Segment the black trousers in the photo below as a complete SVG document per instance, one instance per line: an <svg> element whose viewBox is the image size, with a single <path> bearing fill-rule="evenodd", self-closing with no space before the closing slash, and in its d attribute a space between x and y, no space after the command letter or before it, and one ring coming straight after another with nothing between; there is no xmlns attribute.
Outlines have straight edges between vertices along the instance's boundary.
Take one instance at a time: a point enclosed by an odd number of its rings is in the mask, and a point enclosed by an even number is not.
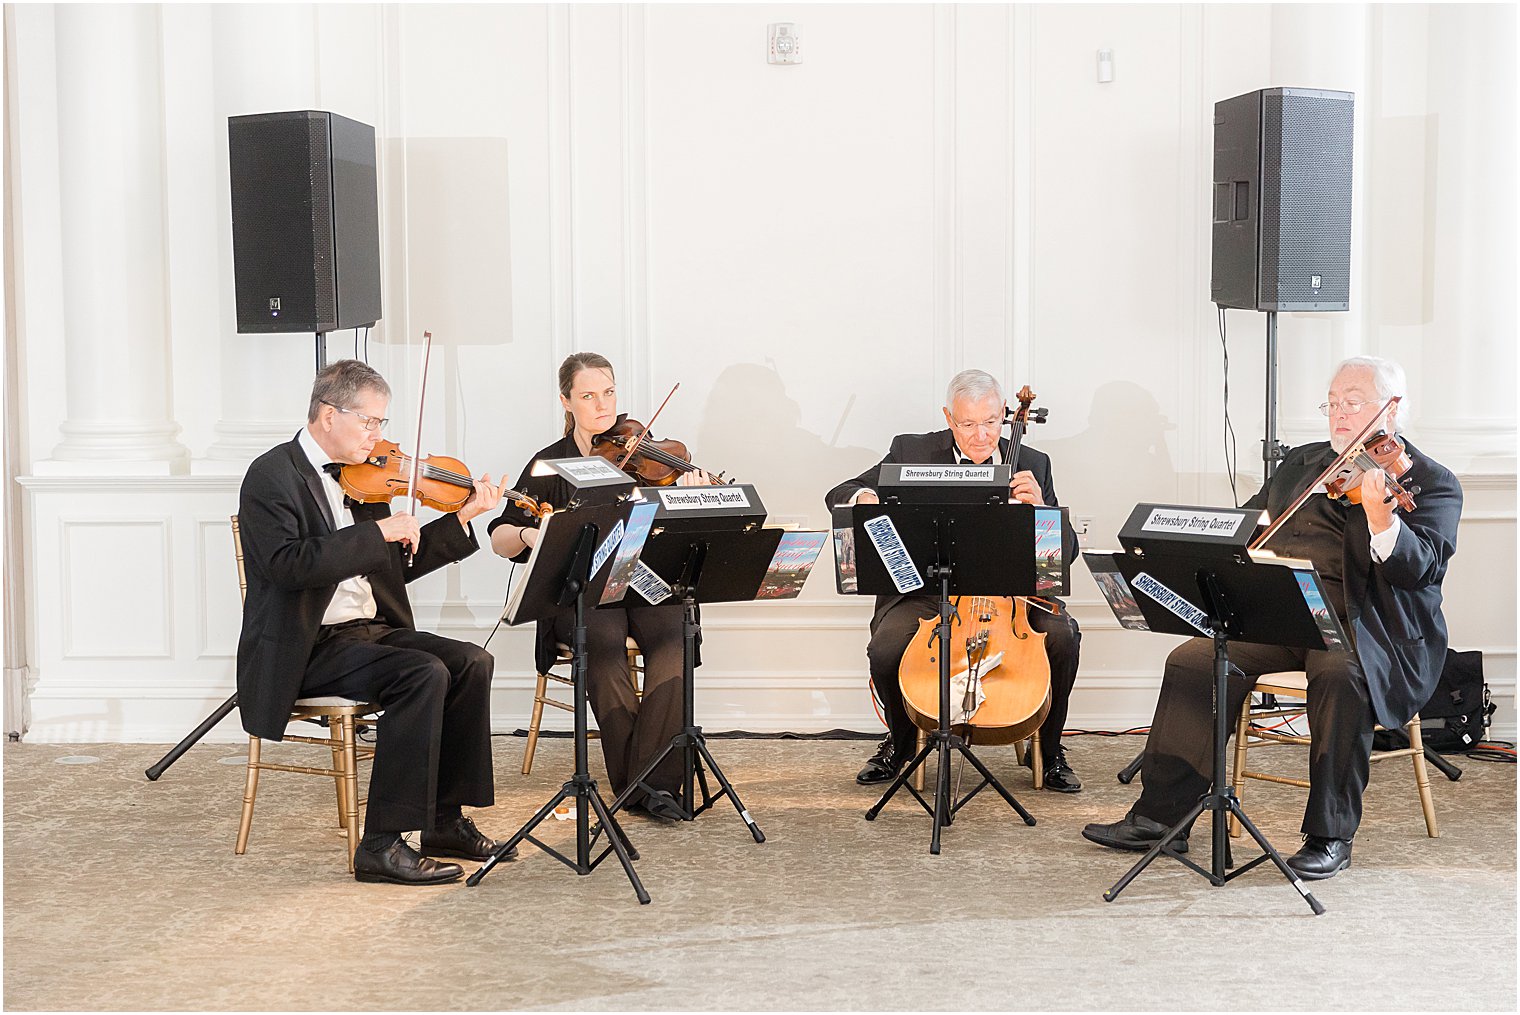
<svg viewBox="0 0 1520 1015"><path fill-rule="evenodd" d="M598 724L605 765L613 794L621 794L631 781L682 727L683 613L680 605L626 609L586 609L589 662L588 700ZM650 785L679 797L683 772L681 755L673 752L645 780ZM642 700L633 692L625 645L630 634L639 646L644 660L644 683ZM554 634L561 643L570 643L574 620L573 611L555 617ZM638 803L639 793L629 800Z"/></svg>
<svg viewBox="0 0 1520 1015"><path fill-rule="evenodd" d="M1306 835L1352 839L1361 819L1363 792L1367 783L1374 724L1368 687L1357 657L1351 652L1329 652L1232 642L1225 708L1230 734L1256 675L1287 670L1304 670L1307 674L1307 705L1312 741L1309 760L1310 789L1301 830ZM1157 707L1141 765L1143 791L1134 809L1143 816L1170 825L1180 820L1210 786L1214 743L1212 710L1213 644L1210 639L1195 638L1177 647L1168 657Z"/></svg>
<svg viewBox="0 0 1520 1015"><path fill-rule="evenodd" d="M909 596L873 617L870 641L867 650L871 678L886 711L887 722L898 751L911 756L918 729L909 717L902 699L898 672L902 657L922 619L938 617L938 597ZM1040 730L1042 760L1047 764L1053 761L1061 747L1061 735L1068 713L1070 696L1078 668L1081 634L1076 620L1067 611L1058 616L1032 607L1027 610L1031 627L1046 635L1045 645L1051 671L1051 710Z"/></svg>
<svg viewBox="0 0 1520 1015"><path fill-rule="evenodd" d="M340 696L369 701L381 708L365 818L365 833L396 832L433 828L437 807L490 806L495 802L489 723L489 694L495 659L481 647L423 632L394 628L376 620L325 628L314 649L302 685L302 696Z"/></svg>

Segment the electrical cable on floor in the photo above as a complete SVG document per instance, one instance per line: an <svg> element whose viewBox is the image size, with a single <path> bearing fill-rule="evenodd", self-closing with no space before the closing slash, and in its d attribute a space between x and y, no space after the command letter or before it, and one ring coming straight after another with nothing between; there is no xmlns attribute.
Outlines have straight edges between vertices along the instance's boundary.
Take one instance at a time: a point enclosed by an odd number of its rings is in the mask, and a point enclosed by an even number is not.
<svg viewBox="0 0 1520 1015"><path fill-rule="evenodd" d="M1516 764L1516 746L1514 742L1485 740L1480 742L1473 748L1461 755L1472 760L1508 764Z"/></svg>

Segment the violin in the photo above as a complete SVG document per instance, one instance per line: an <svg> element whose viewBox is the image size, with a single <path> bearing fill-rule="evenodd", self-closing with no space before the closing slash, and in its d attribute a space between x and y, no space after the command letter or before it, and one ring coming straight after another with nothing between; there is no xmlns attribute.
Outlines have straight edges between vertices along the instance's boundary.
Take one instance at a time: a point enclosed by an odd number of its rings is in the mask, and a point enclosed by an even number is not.
<svg viewBox="0 0 1520 1015"><path fill-rule="evenodd" d="M1380 468L1388 478L1385 503L1397 502L1400 509L1411 512L1416 507L1413 495L1419 492L1418 486L1405 486L1400 482L1414 466L1402 442L1397 436L1379 432L1370 439L1357 445L1353 453L1331 478L1325 480L1326 493L1333 498L1358 505L1362 503L1361 483L1367 472Z"/></svg>
<svg viewBox="0 0 1520 1015"><path fill-rule="evenodd" d="M445 513L453 513L463 507L473 493L475 481L467 467L459 460L439 455L428 455L417 463L394 442L380 440L364 463L343 465L338 482L347 496L360 503L388 502L395 496L412 494L414 468L417 499L426 506ZM552 507L518 491L505 489L502 495L541 519L552 512Z"/></svg>
<svg viewBox="0 0 1520 1015"><path fill-rule="evenodd" d="M1044 634L1033 629L1027 614L1031 606L1059 614L1060 603L1033 597L962 597L952 599L956 611L951 620L951 679L952 703L959 696L960 708L952 708L951 725L965 740L988 744L1016 743L1028 738L1044 723L1051 706L1051 675ZM936 646L938 617L922 619L900 662L899 677L903 699L910 718L923 730L937 730L939 721L940 671ZM1009 460L1015 471L1023 436L1029 424L1046 422L1047 409L1030 409L1036 394L1025 384L1017 394L1020 409L1006 413L1005 424L1012 424ZM961 617L963 605L970 619Z"/></svg>
<svg viewBox="0 0 1520 1015"><path fill-rule="evenodd" d="M1250 551L1259 549L1280 530L1323 484L1326 494L1339 501L1358 505L1362 503L1361 484L1365 474L1375 469L1383 471L1387 479L1385 503L1397 503L1399 508L1410 511L1416 507L1414 496L1420 491L1417 485L1404 485L1400 482L1413 466L1402 441L1382 430L1379 426L1389 409L1401 402L1401 396L1392 396L1379 412L1330 464L1249 546Z"/></svg>
<svg viewBox="0 0 1520 1015"><path fill-rule="evenodd" d="M690 452L682 442L672 439L657 440L648 435L647 427L623 413L612 428L591 438L591 455L605 459L648 486L670 486L683 475L699 469L691 463ZM721 474L709 476L710 485L725 485Z"/></svg>

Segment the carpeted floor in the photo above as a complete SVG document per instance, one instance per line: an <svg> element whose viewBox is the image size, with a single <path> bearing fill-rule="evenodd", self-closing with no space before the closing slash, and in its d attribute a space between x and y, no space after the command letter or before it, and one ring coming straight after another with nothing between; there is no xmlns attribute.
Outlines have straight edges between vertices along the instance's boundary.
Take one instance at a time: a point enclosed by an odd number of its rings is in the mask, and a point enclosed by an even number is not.
<svg viewBox="0 0 1520 1015"><path fill-rule="evenodd" d="M1101 895L1136 859L1087 844L1077 833L1086 821L1118 819L1137 793L1113 777L1140 745L1137 737L1069 739L1068 755L1087 788L1075 796L1033 792L1008 747L982 754L1039 821L1029 828L986 791L945 832L942 856L928 855L929 819L911 800L895 799L873 824L862 817L877 795L851 779L874 745L865 741L714 740L711 746L769 840L757 846L726 801L690 825L628 820L652 904L640 907L615 859L583 878L531 847L473 888L357 885L345 871L329 782L276 772L264 775L248 854L232 855L243 775L233 745L198 745L156 784L141 775L162 749L143 745L6 745L4 752L4 1002L6 1009L739 1009L1516 1010L1516 768L1468 761L1461 782L1434 785L1442 837L1427 839L1408 771L1397 761L1375 769L1351 870L1313 888L1329 911L1319 918L1270 866L1219 888L1163 859L1110 904ZM497 738L498 805L476 816L487 833L505 838L557 789L569 771L570 743L544 740L531 778L519 776L522 740ZM1293 788L1251 783L1244 797L1249 812L1284 854L1296 850L1303 795ZM572 823L547 829L551 842L573 842ZM58 765L57 757L97 755L98 765Z"/></svg>

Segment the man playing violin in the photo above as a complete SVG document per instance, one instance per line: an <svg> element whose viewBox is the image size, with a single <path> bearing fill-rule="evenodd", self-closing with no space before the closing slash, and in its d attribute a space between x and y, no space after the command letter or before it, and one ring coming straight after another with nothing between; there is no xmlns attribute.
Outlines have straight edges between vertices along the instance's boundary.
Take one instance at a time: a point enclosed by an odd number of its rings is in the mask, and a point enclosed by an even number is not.
<svg viewBox="0 0 1520 1015"><path fill-rule="evenodd" d="M1353 651L1323 651L1243 643L1231 644L1227 700L1218 705L1229 715L1238 714L1258 674L1304 669L1311 736L1310 789L1301 828L1305 845L1286 862L1304 879L1328 878L1350 865L1352 839L1359 825L1375 723L1390 729L1402 728L1431 696L1445 660L1447 633L1441 610L1441 584L1455 546L1463 493L1452 472L1404 442L1412 466L1399 484L1418 489L1415 509L1398 515L1387 497L1388 477L1381 469L1369 469L1360 481L1361 505L1343 505L1326 496L1312 496L1263 547L1278 554L1313 561L1328 598L1353 640ZM1209 789L1213 747L1213 643L1196 637L1170 653L1142 763L1143 793L1121 822L1086 825L1083 836L1105 847L1137 851L1149 849ZM1277 519L1379 415L1389 398L1405 394L1405 372L1395 363L1375 357L1355 357L1336 367L1322 411L1328 418L1330 439L1293 449L1268 483L1246 505ZM1379 423L1391 434L1407 416L1407 401L1394 404Z"/></svg>
<svg viewBox="0 0 1520 1015"><path fill-rule="evenodd" d="M996 378L981 370L965 370L950 380L943 412L949 428L932 433L895 436L882 462L831 490L825 500L829 506L879 503L875 491L883 464L1005 464L1013 448L1009 439L1000 436L1008 407ZM921 619L938 617L939 601L935 595L911 594L877 597L867 652L871 678L886 714L889 732L855 780L863 786L891 781L915 752L917 729L904 705L899 680L899 665ZM1040 730L1045 789L1068 793L1079 792L1082 785L1067 762L1061 737L1078 666L1081 633L1075 620L1064 610L1058 615L1033 607L1027 611L1031 627L1044 634L1051 675L1051 709ZM1010 498L1026 504L1058 506L1048 455L1022 444L1010 483ZM1077 551L1074 535L1066 548L1067 560L1073 560Z"/></svg>
<svg viewBox="0 0 1520 1015"><path fill-rule="evenodd" d="M597 721L608 779L614 794L619 794L681 728L683 719L683 630L681 606L672 604L637 608L613 606L586 611L589 663L588 698ZM622 421L617 411L617 389L611 362L597 353L583 352L566 357L558 371L559 401L565 413L563 437L538 452L525 466L515 488L540 502L563 507L572 490L559 476L532 476L534 461L590 456L596 439ZM667 821L682 817L678 796L683 775L681 754L673 752L645 779L651 791L630 795L627 808ZM493 551L516 562L526 562L537 539L540 519L524 507L509 502L488 527ZM574 611L567 609L551 620L538 621L535 655L538 672L545 673L555 664L557 643L570 642ZM631 635L644 658L644 685L640 696L632 684L625 648ZM676 481L681 485L704 485L711 481L701 469L690 469Z"/></svg>
<svg viewBox="0 0 1520 1015"><path fill-rule="evenodd" d="M461 807L486 807L495 802L487 700L495 661L480 647L416 630L404 584L469 555L478 548L470 520L498 505L502 488L483 477L461 509L422 526L410 513L392 513L387 503L357 504L346 499L336 477L343 466L364 463L380 437L391 393L387 382L367 365L350 358L323 368L313 384L306 427L294 439L267 452L251 463L242 485L238 510L248 584L237 660L238 702L245 731L264 739L282 740L296 698L338 696L374 703L381 712L363 836L353 862L356 880L414 885L453 881L464 873L458 864L435 862L435 856L485 860L498 844L480 833ZM401 835L420 829L420 855Z"/></svg>

